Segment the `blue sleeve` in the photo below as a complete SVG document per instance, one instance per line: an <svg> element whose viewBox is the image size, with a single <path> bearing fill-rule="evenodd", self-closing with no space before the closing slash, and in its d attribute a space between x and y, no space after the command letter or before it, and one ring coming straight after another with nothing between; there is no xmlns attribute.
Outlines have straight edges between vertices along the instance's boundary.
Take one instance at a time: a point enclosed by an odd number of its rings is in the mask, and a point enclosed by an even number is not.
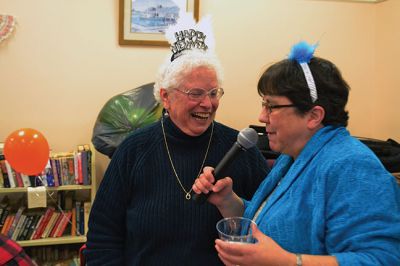
<svg viewBox="0 0 400 266"><path fill-rule="evenodd" d="M330 169L327 174L328 181L327 185L326 228L326 242L327 252L336 257L339 265L400 265L400 190L393 176L384 170L380 164L373 162L367 157L356 162L349 160L341 160Z"/></svg>

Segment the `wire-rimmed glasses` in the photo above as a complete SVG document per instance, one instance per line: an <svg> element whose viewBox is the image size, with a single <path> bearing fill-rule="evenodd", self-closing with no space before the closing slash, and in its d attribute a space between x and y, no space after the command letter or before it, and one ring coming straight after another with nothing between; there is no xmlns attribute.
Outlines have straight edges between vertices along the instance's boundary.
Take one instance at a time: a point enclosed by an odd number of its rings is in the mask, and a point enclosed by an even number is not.
<svg viewBox="0 0 400 266"><path fill-rule="evenodd" d="M183 90L175 89L180 92L185 93L188 97L190 99L196 101L201 101L207 96L209 96L211 100L218 100L224 95L224 91L223 88L215 88L208 91L202 88L194 88L190 89Z"/></svg>

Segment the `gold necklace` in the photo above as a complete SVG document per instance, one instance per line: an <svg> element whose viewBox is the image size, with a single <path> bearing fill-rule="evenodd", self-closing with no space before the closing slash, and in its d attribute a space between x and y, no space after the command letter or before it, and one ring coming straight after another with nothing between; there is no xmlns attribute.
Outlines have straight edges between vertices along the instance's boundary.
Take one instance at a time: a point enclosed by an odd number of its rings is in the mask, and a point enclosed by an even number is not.
<svg viewBox="0 0 400 266"><path fill-rule="evenodd" d="M176 178L182 190L184 191L186 200L190 200L191 198L192 187L188 192L185 188L184 188L175 168L171 157L168 145L164 128L163 119L162 117L161 121L162 129L165 145L170 163ZM196 178L198 178L201 173L204 166L205 161L207 157L209 151L210 145L212 139L214 127L214 123L212 123L211 133L206 152L198 174Z"/></svg>

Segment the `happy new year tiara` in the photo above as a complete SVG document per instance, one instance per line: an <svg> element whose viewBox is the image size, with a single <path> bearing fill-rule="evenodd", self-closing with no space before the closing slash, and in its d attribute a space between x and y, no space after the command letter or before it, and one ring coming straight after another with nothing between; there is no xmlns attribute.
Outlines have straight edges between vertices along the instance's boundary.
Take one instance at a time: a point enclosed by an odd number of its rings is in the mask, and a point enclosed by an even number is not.
<svg viewBox="0 0 400 266"><path fill-rule="evenodd" d="M172 53L171 62L183 54L184 51L197 49L202 51L206 51L214 46L214 41L211 24L211 16L206 16L198 23L196 23L193 17L193 13L181 13L178 20L176 24L168 28L165 33L166 38L170 44Z"/></svg>
<svg viewBox="0 0 400 266"><path fill-rule="evenodd" d="M307 84L310 91L310 95L313 103L318 99L317 91L314 79L308 64L313 57L314 52L318 44L311 45L304 41L302 41L292 46L291 50L288 57L289 60L293 61L293 60L300 64L306 79Z"/></svg>

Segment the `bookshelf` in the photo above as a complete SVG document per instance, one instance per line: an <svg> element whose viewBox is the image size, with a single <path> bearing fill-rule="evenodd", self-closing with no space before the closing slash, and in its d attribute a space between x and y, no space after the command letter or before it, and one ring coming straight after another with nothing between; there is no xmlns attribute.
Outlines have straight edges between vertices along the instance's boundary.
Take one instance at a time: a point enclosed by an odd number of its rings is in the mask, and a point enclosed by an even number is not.
<svg viewBox="0 0 400 266"><path fill-rule="evenodd" d="M85 223L87 222L88 214L94 200L97 188L96 180L95 161L95 150L93 145L89 145L90 153L90 184L70 184L55 186L46 186L45 189L48 206L42 208L30 209L26 208L25 212L32 212L41 213L48 209L49 206L54 206L56 211L66 213L68 212L64 209L63 209L59 201L60 198L64 198L68 194L70 205L72 204L74 210L76 201L81 202L81 207L83 210L85 218ZM54 248L60 247L61 248L72 246L78 256L79 247L86 242L86 237L87 229L86 224L80 228L84 228L84 234L73 234L69 232L72 219L67 221L67 228L66 233L59 236L43 237L43 236L37 239L23 240L16 240L24 249L29 250L49 247ZM0 202L7 196L10 200L9 206L12 206L13 211L17 210L19 204L15 205L18 201L23 203L20 205L27 205L27 199L28 187L0 187ZM87 203L88 208L84 209L84 203Z"/></svg>

